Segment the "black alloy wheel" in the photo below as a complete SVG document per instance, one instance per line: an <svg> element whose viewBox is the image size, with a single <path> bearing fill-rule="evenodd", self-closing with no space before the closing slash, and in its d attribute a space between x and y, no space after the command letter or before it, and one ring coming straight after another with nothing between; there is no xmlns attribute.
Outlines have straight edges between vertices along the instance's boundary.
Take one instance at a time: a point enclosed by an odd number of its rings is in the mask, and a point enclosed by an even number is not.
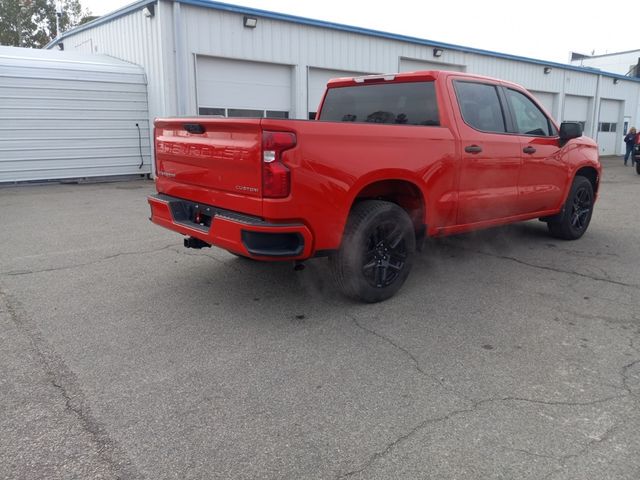
<svg viewBox="0 0 640 480"><path fill-rule="evenodd" d="M364 200L354 205L346 225L340 249L329 258L330 267L339 289L346 295L352 298L371 303L388 299L400 289L408 276L411 269L416 246L416 236L413 224L406 211L394 203L378 200Z"/></svg>
<svg viewBox="0 0 640 480"><path fill-rule="evenodd" d="M572 186L562 211L557 215L548 219L547 223L550 234L558 238L569 240L574 240L580 238L586 231L588 227L592 216L595 198L594 193L593 186L590 180L583 176L577 175L574 179Z"/></svg>
<svg viewBox="0 0 640 480"><path fill-rule="evenodd" d="M378 288L382 288L387 287L397 280L404 267L408 254L407 245L400 227L393 221L387 221L376 226L366 239L366 246L362 269L363 274L371 286Z"/></svg>
<svg viewBox="0 0 640 480"><path fill-rule="evenodd" d="M572 203L570 221L572 227L576 230L585 230L588 223L593 206L593 192L591 186L582 184L576 191Z"/></svg>

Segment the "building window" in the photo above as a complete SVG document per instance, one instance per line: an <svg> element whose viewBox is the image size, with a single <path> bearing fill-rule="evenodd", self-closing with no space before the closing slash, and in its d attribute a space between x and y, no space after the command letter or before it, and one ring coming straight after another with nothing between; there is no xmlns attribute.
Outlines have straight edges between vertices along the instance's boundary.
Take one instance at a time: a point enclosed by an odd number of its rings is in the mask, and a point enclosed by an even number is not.
<svg viewBox="0 0 640 480"><path fill-rule="evenodd" d="M208 116L226 116L226 113L224 108L216 108L204 107L200 107L199 110L199 115Z"/></svg>
<svg viewBox="0 0 640 480"><path fill-rule="evenodd" d="M267 110L265 116L267 118L271 118L288 119L289 117L289 112L283 111L277 111Z"/></svg>
<svg viewBox="0 0 640 480"><path fill-rule="evenodd" d="M601 132L616 132L617 127L617 123L607 122L600 122L599 125L598 131Z"/></svg>
<svg viewBox="0 0 640 480"><path fill-rule="evenodd" d="M227 117L251 118L259 118L264 116L264 111L260 110L246 109L235 109L229 108L231 109L227 109Z"/></svg>
<svg viewBox="0 0 640 480"><path fill-rule="evenodd" d="M220 107L199 107L198 111L199 115L206 116L218 116L234 118L260 118L264 117L269 118L274 118L289 119L289 112L284 111L249 109L226 108Z"/></svg>

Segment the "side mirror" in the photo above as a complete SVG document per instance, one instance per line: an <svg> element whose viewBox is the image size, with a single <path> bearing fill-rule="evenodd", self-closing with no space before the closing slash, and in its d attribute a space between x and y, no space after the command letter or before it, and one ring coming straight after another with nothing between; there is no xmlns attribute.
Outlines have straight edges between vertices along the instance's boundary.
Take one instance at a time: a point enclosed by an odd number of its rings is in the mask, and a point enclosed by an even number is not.
<svg viewBox="0 0 640 480"><path fill-rule="evenodd" d="M570 139L581 137L583 133L581 124L577 122L563 122L560 127L559 137L561 146L564 146Z"/></svg>

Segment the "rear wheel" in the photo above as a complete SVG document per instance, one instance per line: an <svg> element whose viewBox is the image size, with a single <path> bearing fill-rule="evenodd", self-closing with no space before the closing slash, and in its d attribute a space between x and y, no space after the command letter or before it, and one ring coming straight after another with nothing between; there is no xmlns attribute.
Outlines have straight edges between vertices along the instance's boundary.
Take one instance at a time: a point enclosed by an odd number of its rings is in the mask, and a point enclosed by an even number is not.
<svg viewBox="0 0 640 480"><path fill-rule="evenodd" d="M339 288L347 296L370 303L382 301L394 295L404 283L411 269L416 246L415 233L411 220L406 212L396 204L377 200L367 200L359 203L354 206L348 220L341 246L338 252L329 258L330 266Z"/></svg>
<svg viewBox="0 0 640 480"><path fill-rule="evenodd" d="M636 161L636 171L639 176L640 174L640 163L637 159Z"/></svg>
<svg viewBox="0 0 640 480"><path fill-rule="evenodd" d="M585 177L577 175L574 180L569 194L565 204L560 214L548 220L548 228L551 235L561 239L572 240L580 238L586 231L590 222L593 210L594 202L594 196L593 187L590 181Z"/></svg>

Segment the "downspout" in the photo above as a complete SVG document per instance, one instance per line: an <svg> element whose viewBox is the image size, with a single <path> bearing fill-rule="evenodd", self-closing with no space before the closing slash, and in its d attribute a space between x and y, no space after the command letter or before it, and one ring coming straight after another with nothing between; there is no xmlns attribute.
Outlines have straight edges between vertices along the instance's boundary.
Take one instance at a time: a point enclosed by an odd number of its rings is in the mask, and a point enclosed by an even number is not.
<svg viewBox="0 0 640 480"><path fill-rule="evenodd" d="M594 104L592 126L593 131L592 138L598 143L599 124L600 100L601 80L602 76L598 74L597 79L596 92L594 100Z"/></svg>
<svg viewBox="0 0 640 480"><path fill-rule="evenodd" d="M178 116L183 116L187 114L186 109L186 96L188 92L187 67L185 53L185 45L183 25L181 11L181 5L179 1L173 1L173 22L174 44L174 51L176 78L176 107Z"/></svg>

